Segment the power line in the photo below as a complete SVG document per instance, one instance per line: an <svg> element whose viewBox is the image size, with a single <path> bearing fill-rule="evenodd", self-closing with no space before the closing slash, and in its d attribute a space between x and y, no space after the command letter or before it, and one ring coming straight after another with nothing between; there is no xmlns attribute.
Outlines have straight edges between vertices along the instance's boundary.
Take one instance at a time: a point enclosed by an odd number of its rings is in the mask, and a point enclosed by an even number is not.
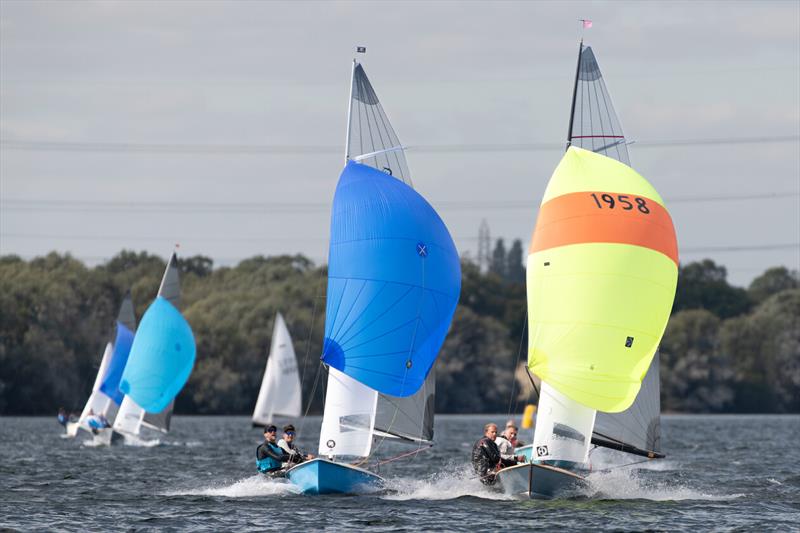
<svg viewBox="0 0 800 533"><path fill-rule="evenodd" d="M121 201L42 200L27 198L3 198L0 202L3 211L16 212L108 212L164 213L172 215L197 213L252 214L323 212L330 210L330 202L231 202L227 203L207 202ZM665 200L670 205L685 203L716 203L720 202L782 200L800 198L800 191L782 191L780 192L720 195L688 195L672 197ZM534 213L539 209L533 201L513 201L509 200L487 201L456 201L430 202L440 210L525 210Z"/></svg>
<svg viewBox="0 0 800 533"><path fill-rule="evenodd" d="M0 236L21 239L48 239L114 241L149 240L164 241L174 243L177 237L129 235L83 235L19 233L1 232ZM712 253L766 250L800 249L800 243L757 244L716 246L688 247L679 249L680 254ZM239 237L201 237L197 238L185 237L178 239L184 242L296 242L306 242L311 241L324 242L329 240L325 237L275 237L241 236ZM472 237L454 238L458 241L477 241L478 237Z"/></svg>
<svg viewBox="0 0 800 533"><path fill-rule="evenodd" d="M327 154L341 152L341 146L325 145L265 145L231 144L169 143L95 142L89 141L60 141L0 139L0 150L122 153L223 155L256 155ZM563 143L537 142L536 143L458 144L449 144L407 145L406 150L427 153L480 152L518 152L563 150ZM775 136L726 137L647 140L633 142L641 148L722 145L761 144L770 144L800 141L800 135L781 135Z"/></svg>

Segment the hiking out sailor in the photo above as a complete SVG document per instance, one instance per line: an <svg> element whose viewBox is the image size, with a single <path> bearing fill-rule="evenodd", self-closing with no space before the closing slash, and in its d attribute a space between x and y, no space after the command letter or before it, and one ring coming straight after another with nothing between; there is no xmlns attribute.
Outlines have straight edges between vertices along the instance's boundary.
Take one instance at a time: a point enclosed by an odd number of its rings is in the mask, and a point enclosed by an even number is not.
<svg viewBox="0 0 800 533"><path fill-rule="evenodd" d="M278 441L278 446L289 454L290 458L285 466L289 466L301 463L307 460L315 458L313 454L303 454L294 441L296 434L295 427L291 424L290 424L283 427L283 438Z"/></svg>
<svg viewBox="0 0 800 533"><path fill-rule="evenodd" d="M495 474L501 465L501 457L500 452L495 442L497 435L497 425L493 423L489 423L484 426L484 436L474 444L472 451L472 465L474 470L480 477L481 484L492 485L496 482Z"/></svg>
<svg viewBox="0 0 800 533"><path fill-rule="evenodd" d="M277 445L276 441L277 427L273 425L269 425L264 428L264 442L257 447L256 454L256 465L260 473L273 474L281 473L283 463L289 461L290 455Z"/></svg>
<svg viewBox="0 0 800 533"><path fill-rule="evenodd" d="M495 443L498 447L501 459L501 467L513 466L519 462L525 462L525 455L514 455L515 448L514 443L516 440L518 430L516 426L512 424L506 426L505 432L495 438Z"/></svg>

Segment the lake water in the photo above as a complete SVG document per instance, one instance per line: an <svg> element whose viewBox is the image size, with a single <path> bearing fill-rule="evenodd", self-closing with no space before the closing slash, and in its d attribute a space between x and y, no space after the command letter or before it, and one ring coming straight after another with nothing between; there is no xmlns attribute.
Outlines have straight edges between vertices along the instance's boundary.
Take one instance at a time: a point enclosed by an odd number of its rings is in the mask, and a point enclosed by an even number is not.
<svg viewBox="0 0 800 533"><path fill-rule="evenodd" d="M664 416L661 441L668 458L590 475L592 486L579 498L550 501L517 501L492 492L473 478L468 462L470 449L488 420L503 424L507 416L438 416L435 448L383 466L379 472L389 480L390 493L367 496L306 496L295 494L290 485L255 474L254 451L262 436L246 417L174 417L172 433L146 446L89 447L85 432L76 439L64 439L54 418L0 418L0 526L29 530L209 529L214 530L320 529L337 530L472 530L589 529L697 531L714 530L800 531L800 416ZM309 417L299 426L299 444L314 452L320 418ZM384 442L379 455L390 456L405 450ZM614 459L594 451L592 458L596 469ZM622 461L634 462L638 459L627 455Z"/></svg>

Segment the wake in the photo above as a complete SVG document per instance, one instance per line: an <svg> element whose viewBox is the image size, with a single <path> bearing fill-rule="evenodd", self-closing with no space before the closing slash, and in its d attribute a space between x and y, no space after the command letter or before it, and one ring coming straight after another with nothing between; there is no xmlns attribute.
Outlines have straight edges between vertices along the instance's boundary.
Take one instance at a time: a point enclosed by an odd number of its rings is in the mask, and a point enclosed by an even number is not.
<svg viewBox="0 0 800 533"><path fill-rule="evenodd" d="M622 468L614 470L594 472L588 476L589 486L581 492L580 496L595 500L625 500L638 499L656 501L676 501L689 500L722 501L740 498L746 496L740 493L723 495L704 492L675 482L660 481L647 477L639 470L667 471L666 465L654 461L645 465L637 465L640 469Z"/></svg>
<svg viewBox="0 0 800 533"><path fill-rule="evenodd" d="M167 496L205 496L235 498L250 498L254 497L297 494L300 492L298 488L285 480L271 479L261 475L255 475L226 485L169 491L160 495Z"/></svg>
<svg viewBox="0 0 800 533"><path fill-rule="evenodd" d="M422 478L395 478L387 479L387 485L388 493L381 496L382 499L398 501L417 500L448 500L466 497L473 497L490 500L513 500L514 498L481 483L469 464L449 464L446 471L431 474Z"/></svg>

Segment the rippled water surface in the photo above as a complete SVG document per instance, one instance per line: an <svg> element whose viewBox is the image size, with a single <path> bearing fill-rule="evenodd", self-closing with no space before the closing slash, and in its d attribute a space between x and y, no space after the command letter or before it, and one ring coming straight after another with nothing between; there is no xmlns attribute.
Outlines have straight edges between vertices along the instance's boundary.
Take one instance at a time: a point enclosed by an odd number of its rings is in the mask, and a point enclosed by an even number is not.
<svg viewBox="0 0 800 533"><path fill-rule="evenodd" d="M177 529L248 530L283 529L376 530L578 529L671 530L798 530L800 522L800 416L664 416L662 431L666 459L602 472L598 469L617 460L596 452L592 456L597 472L591 475L592 487L579 498L551 501L517 501L489 491L470 476L468 454L486 421L504 422L505 416L438 416L435 447L414 457L385 464L379 472L390 481L390 493L367 496L305 496L294 493L290 484L265 479L254 472L254 451L261 437L246 417L174 417L172 432L159 440L135 446L91 447L87 434L65 440L54 418L0 418L0 526L22 529L101 530L140 529ZM308 417L302 424L299 443L309 450L315 448L320 418ZM378 454L387 458L407 450L383 443ZM627 455L622 461L637 461Z"/></svg>

